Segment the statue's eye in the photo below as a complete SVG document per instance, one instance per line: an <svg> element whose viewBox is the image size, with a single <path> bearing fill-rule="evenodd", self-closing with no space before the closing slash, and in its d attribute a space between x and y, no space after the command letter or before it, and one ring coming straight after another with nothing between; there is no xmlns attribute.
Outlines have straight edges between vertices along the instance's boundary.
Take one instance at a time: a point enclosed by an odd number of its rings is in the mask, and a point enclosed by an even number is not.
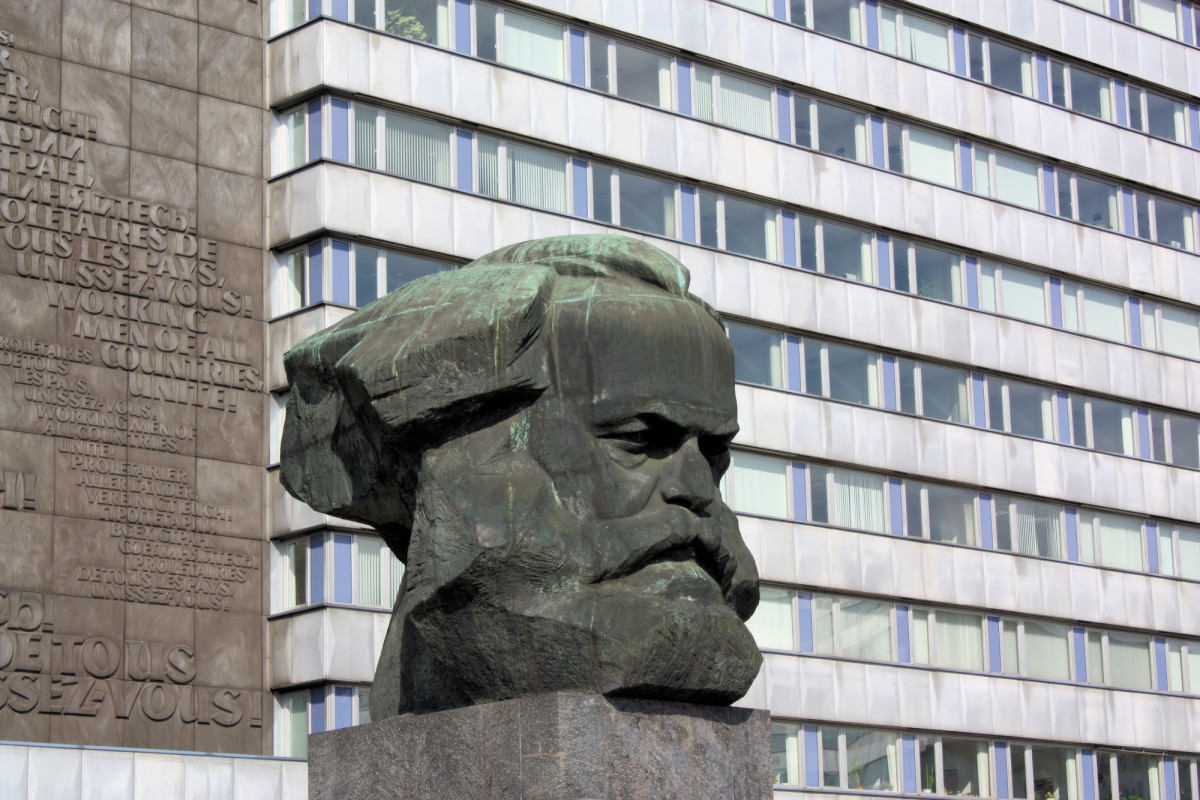
<svg viewBox="0 0 1200 800"><path fill-rule="evenodd" d="M623 431L619 431L606 434L601 438L611 441L625 449L636 452L644 452L659 446L664 438L661 433L650 427L644 427Z"/></svg>

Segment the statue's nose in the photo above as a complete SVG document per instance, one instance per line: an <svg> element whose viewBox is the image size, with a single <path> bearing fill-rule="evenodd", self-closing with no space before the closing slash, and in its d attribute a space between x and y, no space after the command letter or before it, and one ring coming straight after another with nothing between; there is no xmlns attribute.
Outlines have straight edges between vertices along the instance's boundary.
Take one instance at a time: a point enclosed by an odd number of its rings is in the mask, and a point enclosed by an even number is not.
<svg viewBox="0 0 1200 800"><path fill-rule="evenodd" d="M688 437L677 450L668 457L660 479L660 489L663 499L668 503L683 506L695 512L704 511L715 499L717 490L713 480L711 467L699 448L698 438Z"/></svg>

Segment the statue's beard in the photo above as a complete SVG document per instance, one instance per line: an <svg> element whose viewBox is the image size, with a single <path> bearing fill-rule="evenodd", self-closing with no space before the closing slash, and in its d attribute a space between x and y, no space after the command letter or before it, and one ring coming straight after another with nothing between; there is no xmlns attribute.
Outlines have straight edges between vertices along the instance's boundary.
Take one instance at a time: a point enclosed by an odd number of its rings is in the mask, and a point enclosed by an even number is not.
<svg viewBox="0 0 1200 800"><path fill-rule="evenodd" d="M753 638L739 617L753 612L757 575L722 547L721 525L737 525L734 517L701 518L683 508L667 507L627 518L581 525L569 517L546 490L518 504L523 512L502 531L496 519L479 519L452 501L447 490L434 482L423 486L411 542L434 545L410 548L408 569L377 673L372 698L373 719L408 712L422 712L551 691L570 690L681 701L728 704L746 693L762 661ZM596 542L587 553L569 552L563 542Z"/></svg>

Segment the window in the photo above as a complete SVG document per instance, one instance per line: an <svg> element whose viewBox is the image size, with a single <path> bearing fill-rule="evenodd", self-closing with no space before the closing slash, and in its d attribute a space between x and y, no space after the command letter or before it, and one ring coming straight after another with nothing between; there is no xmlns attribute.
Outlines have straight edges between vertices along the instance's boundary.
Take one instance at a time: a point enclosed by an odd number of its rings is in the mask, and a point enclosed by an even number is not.
<svg viewBox="0 0 1200 800"><path fill-rule="evenodd" d="M847 728L835 728L822 726L820 730L820 756L822 767L822 786L829 788L842 788L859 791L895 792L900 790L900 756L899 737L895 732Z"/></svg>
<svg viewBox="0 0 1200 800"><path fill-rule="evenodd" d="M918 179L953 187L957 185L957 176L955 152L955 140L950 137L911 127L906 129L907 141L907 174Z"/></svg>
<svg viewBox="0 0 1200 800"><path fill-rule="evenodd" d="M1040 166L1037 162L978 146L974 146L974 192L1002 201L1037 210L1041 208L1041 193L1039 187Z"/></svg>
<svg viewBox="0 0 1200 800"><path fill-rule="evenodd" d="M275 692L275 709L274 728L275 756L305 758L307 754L307 739L309 732L308 707L309 689L289 692Z"/></svg>
<svg viewBox="0 0 1200 800"><path fill-rule="evenodd" d="M298 26L307 20L307 12L308 0L271 0L270 9L271 36Z"/></svg>
<svg viewBox="0 0 1200 800"><path fill-rule="evenodd" d="M1090 630L1086 632L1087 644L1087 675L1089 683L1136 689L1151 690L1153 686L1151 638L1143 635Z"/></svg>
<svg viewBox="0 0 1200 800"><path fill-rule="evenodd" d="M1179 26L1177 18L1177 0L1137 0L1136 7L1136 20L1126 20L1135 21L1138 26L1157 34L1174 39L1179 38Z"/></svg>
<svg viewBox="0 0 1200 800"><path fill-rule="evenodd" d="M777 388L784 388L782 348L783 338L778 332L737 323L730 322L725 325L734 350L735 364L735 379L744 382Z"/></svg>
<svg viewBox="0 0 1200 800"><path fill-rule="evenodd" d="M272 315L278 316L301 308L304 304L304 292L305 254L303 249L297 249L289 252L275 255L272 276Z"/></svg>
<svg viewBox="0 0 1200 800"><path fill-rule="evenodd" d="M884 52L903 57L925 66L945 71L950 71L950 26L932 19L884 5L881 10L880 47Z"/></svg>
<svg viewBox="0 0 1200 800"><path fill-rule="evenodd" d="M480 58L496 61L511 67L558 80L563 80L565 72L565 27L559 23L539 17L481 3L475 3L476 53Z"/></svg>
<svg viewBox="0 0 1200 800"><path fill-rule="evenodd" d="M1033 59L1031 53L993 40L986 40L974 35L969 35L969 42L971 53L971 77L988 83L996 87L1028 96L1033 96ZM982 75L976 73L975 63L977 59L981 67L987 66Z"/></svg>
<svg viewBox="0 0 1200 800"><path fill-rule="evenodd" d="M822 389L812 383L804 387L807 393L820 394L831 399L852 403L876 406L881 405L879 357L876 352L845 345L826 343L805 339L802 344L805 362L820 357L825 380ZM815 378L815 371L807 371Z"/></svg>
<svg viewBox="0 0 1200 800"><path fill-rule="evenodd" d="M916 741L921 780L919 789L923 793L980 797L995 796L992 787L990 763L990 749L988 741L958 738L919 736Z"/></svg>
<svg viewBox="0 0 1200 800"><path fill-rule="evenodd" d="M1160 756L1143 753L1098 751L1096 755L1097 790L1099 800L1131 800L1138 797L1144 800L1164 800L1161 771L1162 761Z"/></svg>
<svg viewBox="0 0 1200 800"><path fill-rule="evenodd" d="M1200 642L1192 641L1168 640L1166 644L1167 650L1168 691L1192 694L1200 694Z"/></svg>
<svg viewBox="0 0 1200 800"><path fill-rule="evenodd" d="M1158 523L1160 572L1165 575L1171 575L1194 580L1200 580L1200 529L1181 526L1170 526ZM1197 693L1200 693L1200 683L1196 683Z"/></svg>
<svg viewBox="0 0 1200 800"><path fill-rule="evenodd" d="M959 254L905 241L901 239L893 239L892 246L894 285L897 290L912 293L924 297L959 304L964 304L962 259Z"/></svg>
<svg viewBox="0 0 1200 800"><path fill-rule="evenodd" d="M980 543L975 507L976 493L969 490L943 485L904 481L904 489L906 512L906 533L910 536L927 538L931 540L978 547Z"/></svg>
<svg viewBox="0 0 1200 800"><path fill-rule="evenodd" d="M476 139L478 144L478 186L481 194L544 210L562 213L568 213L568 156L551 151L479 135Z"/></svg>
<svg viewBox="0 0 1200 800"><path fill-rule="evenodd" d="M269 396L268 418L269 448L268 465L278 464L280 460L281 441L285 418L287 398L287 394L272 392Z"/></svg>
<svg viewBox="0 0 1200 800"><path fill-rule="evenodd" d="M1131 86L1128 90L1129 127L1147 132L1154 136L1174 141L1181 144L1185 143L1184 104L1157 93Z"/></svg>
<svg viewBox="0 0 1200 800"><path fill-rule="evenodd" d="M1073 445L1115 454L1135 456L1133 408L1116 402L1071 394L1069 398L1071 441Z"/></svg>
<svg viewBox="0 0 1200 800"><path fill-rule="evenodd" d="M1080 561L1108 567L1139 571L1145 571L1144 549L1144 537L1141 519L1116 514L1097 512L1080 513L1078 536Z"/></svg>
<svg viewBox="0 0 1200 800"><path fill-rule="evenodd" d="M882 476L846 469L810 465L809 470L811 490L810 495L810 516L812 521L854 529L886 533L887 527L885 492L885 480Z"/></svg>
<svg viewBox="0 0 1200 800"><path fill-rule="evenodd" d="M1003 380L989 375L985 380L988 403L988 424L991 429L1004 431L1018 435L1050 440L1054 439L1053 392L1047 388L1012 380Z"/></svg>
<svg viewBox="0 0 1200 800"><path fill-rule="evenodd" d="M807 25L819 33L858 43L862 42L862 19L861 0L803 0L791 0L792 23L796 24ZM803 9L803 19L800 19L799 9Z"/></svg>
<svg viewBox="0 0 1200 800"><path fill-rule="evenodd" d="M1001 619L1001 665L1003 674L1021 675L1037 679L1067 681L1071 680L1070 637L1070 626L1063 624L1029 620L1006 619Z"/></svg>
<svg viewBox="0 0 1200 800"><path fill-rule="evenodd" d="M1134 195L1136 226L1136 236L1172 247L1190 250L1195 250L1193 209L1189 207L1139 192Z"/></svg>
<svg viewBox="0 0 1200 800"><path fill-rule="evenodd" d="M280 155L275 175L298 167L307 163L307 117L305 108L302 106L276 115L277 135L277 145L276 152Z"/></svg>
<svg viewBox="0 0 1200 800"><path fill-rule="evenodd" d="M1128 342L1126 296L1116 292L1069 282L1063 282L1063 326L1066 330L1079 332L1105 339L1120 342Z"/></svg>
<svg viewBox="0 0 1200 800"><path fill-rule="evenodd" d="M964 370L900 359L898 363L900 394L900 410L940 420L965 424L970 423L970 395L968 385L968 373Z"/></svg>
<svg viewBox="0 0 1200 800"><path fill-rule="evenodd" d="M730 467L722 481L721 491L728 505L737 512L782 518L789 518L789 502L788 482L789 462L782 458L743 451L732 451Z"/></svg>
<svg viewBox="0 0 1200 800"><path fill-rule="evenodd" d="M351 136L351 163L371 169L380 169L405 178L443 185L450 185L452 169L450 146L452 127L407 115L355 103L352 107Z"/></svg>
<svg viewBox="0 0 1200 800"><path fill-rule="evenodd" d="M806 217L800 217L800 267L851 280L873 283L874 277L871 235L865 231L829 222L819 221Z"/></svg>
<svg viewBox="0 0 1200 800"><path fill-rule="evenodd" d="M756 258L767 260L778 260L778 211L774 208L726 196L720 196L707 192L699 192L701 243Z"/></svg>
<svg viewBox="0 0 1200 800"><path fill-rule="evenodd" d="M619 219L616 224L632 229L668 237L676 237L676 216L675 199L677 184L630 172L621 171L616 174Z"/></svg>
<svg viewBox="0 0 1200 800"><path fill-rule="evenodd" d="M274 545L280 567L275 600L272 605L276 612L313 604L334 603L380 608L392 608L403 578L404 567L379 537L367 534L321 533L290 540Z"/></svg>
<svg viewBox="0 0 1200 800"><path fill-rule="evenodd" d="M1036 744L1022 748L1014 746L1012 764L1014 797L1033 800L1081 800L1082 796L1078 752L1075 748L1060 747Z"/></svg>
<svg viewBox="0 0 1200 800"><path fill-rule="evenodd" d="M1196 800L1200 792L1200 776L1197 771L1197 761L1193 759L1177 759L1178 764L1180 800Z"/></svg>
<svg viewBox="0 0 1200 800"><path fill-rule="evenodd" d="M1016 552L1020 554L1066 560L1065 531L1063 520L1063 506L1027 499L998 495L993 499L995 518L995 544L998 549Z"/></svg>
<svg viewBox="0 0 1200 800"><path fill-rule="evenodd" d="M814 595L812 601L814 620L814 650L818 653L865 660L890 661L894 659L893 608L891 603L863 598L851 598Z"/></svg>
<svg viewBox="0 0 1200 800"><path fill-rule="evenodd" d="M671 58L617 40L614 44L613 55L615 62L615 88L609 89L622 98L662 108L672 109Z"/></svg>
<svg viewBox="0 0 1200 800"><path fill-rule="evenodd" d="M795 100L795 134L797 144L839 157L866 163L868 158L866 114L841 106L797 96Z"/></svg>
<svg viewBox="0 0 1200 800"><path fill-rule="evenodd" d="M943 668L973 671L985 670L984 618L979 614L956 612L943 609L912 609L912 659L914 663L931 665Z"/></svg>
<svg viewBox="0 0 1200 800"><path fill-rule="evenodd" d="M776 785L803 785L803 776L801 769L801 726L795 723L773 722L771 737L772 763L772 782Z"/></svg>
<svg viewBox="0 0 1200 800"><path fill-rule="evenodd" d="M1058 188L1059 216L1069 217L1084 223L1112 230L1118 230L1117 197L1117 190L1115 186L1103 182L1064 172L1057 171Z"/></svg>
<svg viewBox="0 0 1200 800"><path fill-rule="evenodd" d="M275 693L274 739L276 756L305 758L308 734L369 723L369 686L322 685L306 689Z"/></svg>
<svg viewBox="0 0 1200 800"><path fill-rule="evenodd" d="M1072 65L1067 68L1068 78L1070 108L1077 112L1112 122L1111 80L1107 77Z"/></svg>
<svg viewBox="0 0 1200 800"><path fill-rule="evenodd" d="M980 302L982 309L1038 324L1048 324L1048 300L1047 277L1043 274L1010 266L985 261L981 263Z"/></svg>
<svg viewBox="0 0 1200 800"><path fill-rule="evenodd" d="M727 73L719 73L707 67L697 66L695 70L695 117L720 123L744 131L764 136L772 136L774 132L772 109L772 86L741 78Z"/></svg>
<svg viewBox="0 0 1200 800"><path fill-rule="evenodd" d="M444 47L449 47L449 4L447 0L353 0L353 23L382 30L391 34Z"/></svg>
<svg viewBox="0 0 1200 800"><path fill-rule="evenodd" d="M760 649L794 651L798 649L796 639L796 622L794 608L794 591L764 585L760 590L760 602L752 617L746 623Z"/></svg>
<svg viewBox="0 0 1200 800"><path fill-rule="evenodd" d="M1142 337L1144 346L1187 358L1200 359L1200 316L1195 312L1159 303L1142 300Z"/></svg>
<svg viewBox="0 0 1200 800"><path fill-rule="evenodd" d="M1156 461L1173 464L1191 469L1200 469L1200 419L1151 409L1149 413L1151 436L1151 457Z"/></svg>

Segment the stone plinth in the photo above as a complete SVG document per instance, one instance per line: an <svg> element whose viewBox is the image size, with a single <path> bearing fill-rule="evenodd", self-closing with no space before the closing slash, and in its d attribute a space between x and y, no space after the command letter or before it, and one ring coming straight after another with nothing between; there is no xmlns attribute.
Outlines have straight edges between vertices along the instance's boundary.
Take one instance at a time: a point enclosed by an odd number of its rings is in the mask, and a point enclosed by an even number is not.
<svg viewBox="0 0 1200 800"><path fill-rule="evenodd" d="M764 800L771 797L770 723L767 711L690 704L602 697L597 694L560 692L420 715L397 717L363 726L309 736L309 800L372 798L504 798L508 800L658 800L681 799Z"/></svg>

